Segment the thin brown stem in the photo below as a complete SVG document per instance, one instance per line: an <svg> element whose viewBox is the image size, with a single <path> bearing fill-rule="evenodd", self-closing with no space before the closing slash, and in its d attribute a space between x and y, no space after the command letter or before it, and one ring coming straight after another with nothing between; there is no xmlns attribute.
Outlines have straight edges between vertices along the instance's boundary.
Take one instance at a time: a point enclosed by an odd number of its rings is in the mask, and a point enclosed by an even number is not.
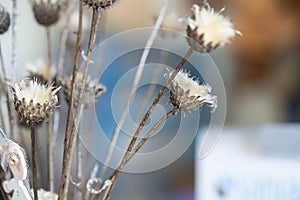
<svg viewBox="0 0 300 200"><path fill-rule="evenodd" d="M12 27L12 46L12 53L11 64L12 72L11 81L14 83L16 80L16 52L17 50L16 45L17 41L16 28L16 20L18 15L17 12L17 0L12 0L13 3L12 8Z"/></svg>
<svg viewBox="0 0 300 200"><path fill-rule="evenodd" d="M79 67L80 55L80 51L82 36L82 26L83 8L83 4L82 0L80 0L79 3L79 21L77 34L76 49L76 53L74 59L74 65L72 77L72 86L70 95L68 112L66 126L65 134L64 147L64 152L66 152L66 150L68 147L70 127L71 126L72 116L74 105L74 96L76 88L75 86L76 84L76 80Z"/></svg>
<svg viewBox="0 0 300 200"><path fill-rule="evenodd" d="M141 78L145 65L147 59L149 55L151 47L158 33L159 27L160 27L165 15L167 9L168 1L169 0L165 0L163 5L161 8L160 12L150 36L147 41L141 57L140 60L135 76L130 92L133 96L130 98L134 99L135 94L134 90L135 91ZM129 101L126 105L125 109L123 111L119 121L118 122L117 126L113 134L113 137L110 145L102 168L100 174L99 178L102 179L105 173L106 173L107 167L111 159L115 145L119 136L119 134L127 116L131 101L130 103ZM97 197L99 196L98 194Z"/></svg>
<svg viewBox="0 0 300 200"><path fill-rule="evenodd" d="M51 114L48 119L48 124L47 122L48 128L48 162L49 166L48 173L49 185L50 191L54 192L54 174L53 153L54 153L53 148L53 124L54 116Z"/></svg>
<svg viewBox="0 0 300 200"><path fill-rule="evenodd" d="M76 191L74 193L74 197L79 198L77 199L82 199L83 196L82 191L83 179L82 175L83 169L83 147L80 140L79 134L77 134L77 143L76 160L76 168L77 182L81 184L80 185L76 187ZM81 130L82 125L79 129Z"/></svg>
<svg viewBox="0 0 300 200"><path fill-rule="evenodd" d="M4 119L5 119L4 116L4 114L1 105L0 107L0 114L1 120L0 118L1 125L4 131L7 132ZM1 95L0 98L1 100ZM1 87L0 89L2 89Z"/></svg>
<svg viewBox="0 0 300 200"><path fill-rule="evenodd" d="M6 100L7 108L9 119L10 134L9 134L11 139L14 139L14 118L12 110L12 105L10 101L10 98L9 89L10 88L6 87Z"/></svg>
<svg viewBox="0 0 300 200"><path fill-rule="evenodd" d="M174 109L170 111L163 116L150 130L142 139L132 151L125 159L124 164L120 169L122 169L128 162L140 149L145 143L153 134L157 129L166 119L175 114L178 110L178 108L172 108ZM111 192L115 185L117 181L117 179L120 173L118 173L111 177L112 183L112 184L106 192L103 198L104 200L108 200L110 197Z"/></svg>
<svg viewBox="0 0 300 200"><path fill-rule="evenodd" d="M171 83L171 82L182 68L192 54L193 52L193 48L190 48L184 57L178 65L175 70L169 78L165 86L161 88L150 107L144 116L142 120L132 138L124 156L123 157L121 162L118 167L113 173L110 177L113 178L113 183L117 178L126 162L126 159L129 155L140 133L151 114L162 96ZM108 200L110 197L110 195L114 186L114 185L115 184L111 185L107 191L107 195L105 196L104 200Z"/></svg>
<svg viewBox="0 0 300 200"><path fill-rule="evenodd" d="M38 200L37 183L37 170L36 153L36 141L35 130L34 125L31 124L30 126L31 136L31 146L32 162L32 174L33 188L34 196L34 200Z"/></svg>
<svg viewBox="0 0 300 200"><path fill-rule="evenodd" d="M68 149L70 133L70 127L72 119L73 108L74 96L76 87L75 87L77 75L79 67L80 53L80 49L82 37L82 24L83 8L83 4L82 0L80 0L79 3L79 18L77 34L76 49L75 57L74 58L74 65L72 79L72 85L70 97L69 101L69 105L67 118L65 134L64 145L64 149L63 158L65 158ZM63 159L62 170L62 175L61 180L66 179L66 177L64 177L66 172L65 173L66 167L65 169L67 159ZM60 200L62 197L63 187L66 187L62 184L62 180L61 182L59 192L60 196L59 197Z"/></svg>
<svg viewBox="0 0 300 200"><path fill-rule="evenodd" d="M71 160L76 142L78 126L79 121L83 107L83 98L87 80L92 54L96 39L96 31L99 13L100 13L98 9L94 8L93 9L93 14L91 26L89 42L88 46L87 59L85 63L84 71L82 81L82 87L80 88L77 106L73 123L72 129L66 151L64 151L63 164L62 174L59 192L59 198L57 199L61 199L65 200L67 196L69 184L70 180ZM74 76L73 79L74 81Z"/></svg>
<svg viewBox="0 0 300 200"><path fill-rule="evenodd" d="M153 134L157 129L166 119L175 114L178 110L179 109L175 108L174 109L163 116L153 127L143 138L136 146L132 151L126 160L126 163L136 154L145 143Z"/></svg>
<svg viewBox="0 0 300 200"><path fill-rule="evenodd" d="M47 143L48 149L48 176L50 192L54 190L54 182L53 163L53 124L54 116L51 114L48 119L47 127L48 129L48 145ZM51 68L51 40L50 29L48 26L46 29L47 51L47 66L48 74L50 74Z"/></svg>
<svg viewBox="0 0 300 200"><path fill-rule="evenodd" d="M51 41L50 28L48 27L47 26L46 31L47 47L47 65L50 72L51 66Z"/></svg>
<svg viewBox="0 0 300 200"><path fill-rule="evenodd" d="M156 88L156 84L160 77L161 77L162 69L161 67L157 67L155 74L151 82L152 83L147 91L144 99L143 100L138 112L136 119L136 123L137 123L141 120L142 116L143 113L146 108L146 107L150 100ZM164 63L167 57L167 51L163 51L161 54L159 63L162 64Z"/></svg>
<svg viewBox="0 0 300 200"><path fill-rule="evenodd" d="M10 101L10 98L9 89L6 82L7 76L4 60L2 52L1 43L0 44L0 58L1 68L3 76L2 75L3 82L6 98L6 102L7 110L9 118L9 130L8 137L12 139L14 139L14 129L13 131L14 126L14 122L12 109L12 105ZM4 124L3 125L4 127Z"/></svg>
<svg viewBox="0 0 300 200"><path fill-rule="evenodd" d="M70 23L68 23L71 19L72 16L76 9L75 3L76 2L72 1L70 6L67 6L71 8L66 12L67 18L66 23L63 28L62 30L60 44L58 60L57 65L57 74L59 77L63 76L64 72L63 67L64 63L65 63L66 49L67 44L68 36L70 33Z"/></svg>

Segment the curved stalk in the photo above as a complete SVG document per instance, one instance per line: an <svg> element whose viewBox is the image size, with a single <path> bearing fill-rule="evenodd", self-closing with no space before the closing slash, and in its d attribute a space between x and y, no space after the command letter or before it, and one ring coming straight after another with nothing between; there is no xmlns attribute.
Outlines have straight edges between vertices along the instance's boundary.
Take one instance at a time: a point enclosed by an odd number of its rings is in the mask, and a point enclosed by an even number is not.
<svg viewBox="0 0 300 200"><path fill-rule="evenodd" d="M118 167L113 173L110 177L110 179L114 177L118 177L121 172L121 168L123 167L126 162L126 159L129 155L138 137L138 136L146 123L153 111L160 99L168 87L171 83L171 82L182 68L185 63L187 62L188 58L192 55L193 51L193 48L189 48L189 49L184 57L178 65L173 73L166 83L165 87L162 87L148 110L144 116L142 120L134 134L128 147L124 156L123 157L121 162ZM105 199L105 200L109 199L114 184L110 186L108 194Z"/></svg>
<svg viewBox="0 0 300 200"><path fill-rule="evenodd" d="M122 164L117 172L111 176L112 183L108 190L106 192L103 198L104 200L108 200L115 185L117 180L120 173L118 173L126 164L140 149L145 143L153 134L157 129L166 119L175 114L178 110L178 108L172 108L174 109L164 115L151 129L138 144L131 154L129 154L127 155L129 156L124 158L123 166Z"/></svg>

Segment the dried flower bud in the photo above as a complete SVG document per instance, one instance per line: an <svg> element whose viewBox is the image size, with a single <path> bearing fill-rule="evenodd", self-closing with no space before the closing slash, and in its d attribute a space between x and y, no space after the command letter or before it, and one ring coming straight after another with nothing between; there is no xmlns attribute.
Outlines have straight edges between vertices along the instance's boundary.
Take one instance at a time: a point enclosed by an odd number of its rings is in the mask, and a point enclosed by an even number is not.
<svg viewBox="0 0 300 200"><path fill-rule="evenodd" d="M199 85L198 81L192 77L191 78L189 73L184 72L181 70L175 77L172 81L171 83L170 100L173 106L183 111L187 111L188 112L197 109L204 104L208 104L212 108L212 112L214 112L217 107L217 97L210 94L212 88L208 85ZM171 73L170 72L169 77L173 74Z"/></svg>
<svg viewBox="0 0 300 200"><path fill-rule="evenodd" d="M83 101L84 105L84 108L88 108L94 105L102 93L106 90L104 86L100 84L99 84L97 79L91 80L88 79L87 82L85 89ZM68 103L70 98L72 86L72 77L63 77L61 80L66 100ZM78 99L77 99L79 95L80 89L82 86L82 81L83 75L82 73L78 73L76 83L75 93L74 95L75 99L74 102L77 107L76 103L78 102Z"/></svg>
<svg viewBox="0 0 300 200"><path fill-rule="evenodd" d="M5 33L8 29L10 25L10 18L9 14L1 4L0 7L0 34L1 34Z"/></svg>
<svg viewBox="0 0 300 200"><path fill-rule="evenodd" d="M117 1L118 0L83 0L84 3L94 8L98 9L102 8L103 9L109 8L111 6L113 6L111 5Z"/></svg>
<svg viewBox="0 0 300 200"><path fill-rule="evenodd" d="M11 88L13 93L14 101L14 106L20 117L20 122L26 125L33 124L37 124L43 121L49 114L53 108L58 103L58 99L56 94L60 88L54 88L52 84L43 84L39 82L35 79L32 80L28 79L24 79L19 84L15 84L15 88Z"/></svg>
<svg viewBox="0 0 300 200"><path fill-rule="evenodd" d="M60 6L58 3L58 2L53 3L48 1L45 2L44 0L39 1L39 2L36 0L35 2L34 0L32 5L35 18L38 23L45 26L50 26L54 24L59 20L61 7Z"/></svg>
<svg viewBox="0 0 300 200"><path fill-rule="evenodd" d="M193 14L192 17L182 20L188 23L187 30L188 39L187 40L189 44L195 51L204 52L209 52L214 49L220 46L224 46L225 44L230 42L231 38L232 38L237 34L241 34L240 32L235 30L230 20L222 15L221 14L222 10L216 13L213 8L211 8L209 4L205 1L202 8L195 4L192 9Z"/></svg>

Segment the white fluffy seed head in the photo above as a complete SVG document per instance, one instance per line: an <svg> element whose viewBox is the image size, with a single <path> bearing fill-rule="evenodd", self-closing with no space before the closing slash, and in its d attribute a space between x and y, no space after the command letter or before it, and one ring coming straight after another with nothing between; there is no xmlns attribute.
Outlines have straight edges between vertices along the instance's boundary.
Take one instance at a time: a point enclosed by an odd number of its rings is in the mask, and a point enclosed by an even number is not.
<svg viewBox="0 0 300 200"><path fill-rule="evenodd" d="M14 98L14 106L20 117L20 122L26 125L34 124L38 124L44 120L49 114L54 106L56 106L58 102L58 99L56 94L61 88L54 88L52 84L45 84L41 83L36 79L25 79L20 82L21 83L15 84L15 88L11 88Z"/></svg>
<svg viewBox="0 0 300 200"><path fill-rule="evenodd" d="M172 81L171 84L171 93L170 98L171 102L174 106L179 108L180 110L187 111L191 111L197 109L204 104L208 104L212 109L212 113L217 107L217 98L216 96L212 96L211 93L212 87L207 84L202 84L204 85L199 84L199 82L192 77L191 78L190 74L181 70L175 77ZM172 73L170 73L169 76L170 77Z"/></svg>
<svg viewBox="0 0 300 200"><path fill-rule="evenodd" d="M202 46L203 50L204 51L208 52L220 46L224 46L225 44L230 42L235 35L240 33L239 31L235 30L233 25L229 19L221 14L224 9L216 13L213 8L205 1L201 7L195 4L193 5L192 10L192 16L183 20L188 24L187 32L188 36ZM194 46L191 41L188 41L190 45Z"/></svg>
<svg viewBox="0 0 300 200"><path fill-rule="evenodd" d="M51 85L45 85L40 83L36 80L29 80L29 81L25 79L20 82L21 83L15 84L15 94L18 98L22 100L24 97L25 103L29 104L32 100L34 105L40 103L38 104L44 105L42 104L48 103L54 99L57 100L57 98L56 94L60 88L54 89L55 88Z"/></svg>

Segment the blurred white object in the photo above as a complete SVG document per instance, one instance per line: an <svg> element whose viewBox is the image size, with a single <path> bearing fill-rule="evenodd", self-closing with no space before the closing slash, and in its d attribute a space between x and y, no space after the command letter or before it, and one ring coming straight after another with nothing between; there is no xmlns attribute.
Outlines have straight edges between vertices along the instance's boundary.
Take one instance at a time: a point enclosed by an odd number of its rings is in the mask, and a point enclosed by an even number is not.
<svg viewBox="0 0 300 200"><path fill-rule="evenodd" d="M235 128L225 128L220 140L213 151L203 160L199 160L196 153L196 200L295 200L300 199L300 147L299 143L300 139L300 125L290 124L275 124L262 127L259 129ZM198 140L197 151L198 153L200 144Z"/></svg>
<svg viewBox="0 0 300 200"><path fill-rule="evenodd" d="M3 184L3 188L6 193L9 193L13 191L12 197L11 200L30 200L32 199L29 194L27 190L22 181L17 180L13 178L12 179L4 181Z"/></svg>

